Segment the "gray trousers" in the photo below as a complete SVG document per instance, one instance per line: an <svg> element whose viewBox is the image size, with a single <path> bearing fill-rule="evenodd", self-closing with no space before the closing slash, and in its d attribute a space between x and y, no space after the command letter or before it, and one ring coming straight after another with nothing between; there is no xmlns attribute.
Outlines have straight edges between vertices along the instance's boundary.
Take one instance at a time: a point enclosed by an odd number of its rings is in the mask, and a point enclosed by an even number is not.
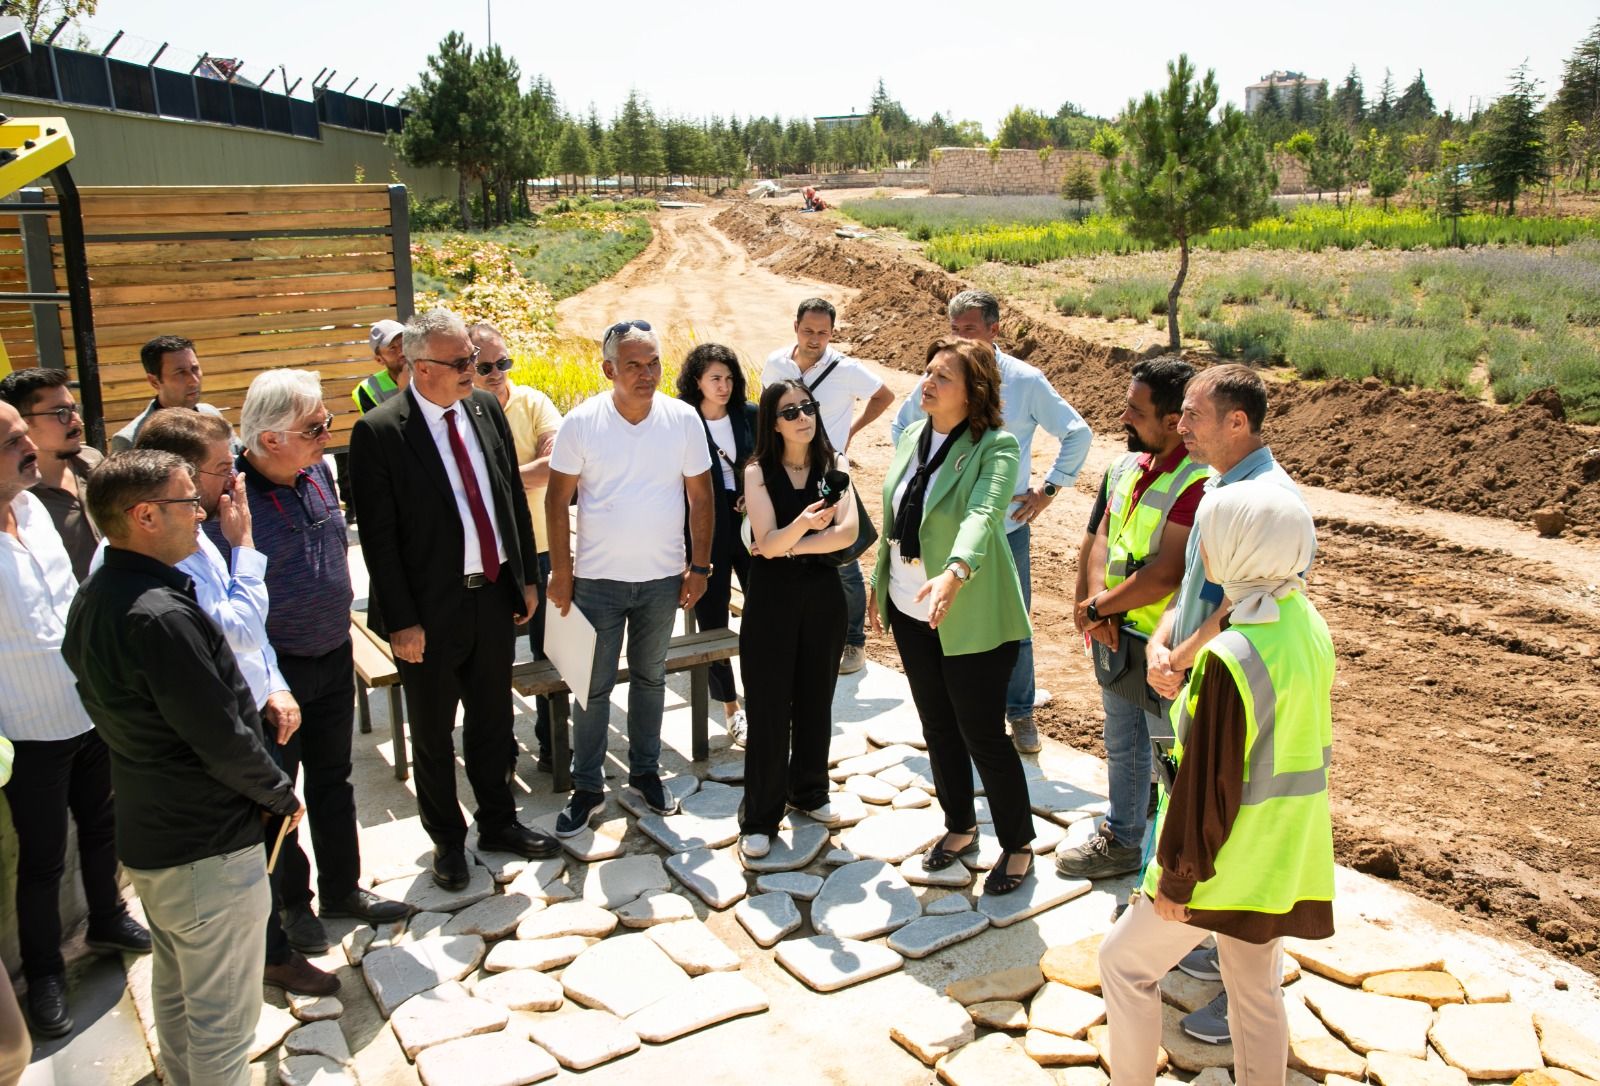
<svg viewBox="0 0 1600 1086"><path fill-rule="evenodd" d="M261 1010L265 929L271 901L262 845L255 845L179 867L152 870L126 869L144 907L153 942L152 991L153 1014L168 1086L249 1086L248 1056Z"/></svg>

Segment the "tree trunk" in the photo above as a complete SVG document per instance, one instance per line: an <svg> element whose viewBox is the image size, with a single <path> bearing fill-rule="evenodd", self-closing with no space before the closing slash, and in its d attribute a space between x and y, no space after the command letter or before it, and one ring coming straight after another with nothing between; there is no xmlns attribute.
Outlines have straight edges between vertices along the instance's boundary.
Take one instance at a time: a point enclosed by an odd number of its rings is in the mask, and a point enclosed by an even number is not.
<svg viewBox="0 0 1600 1086"><path fill-rule="evenodd" d="M470 206L468 194L468 184L466 175L458 171L458 208L463 230L470 230L472 225L470 213Z"/></svg>
<svg viewBox="0 0 1600 1086"><path fill-rule="evenodd" d="M1179 239L1180 253L1180 262L1177 275L1169 291L1167 313L1169 337L1169 349L1177 353L1181 347L1178 314L1178 299L1187 275L1189 258L1189 245L1187 235L1181 235Z"/></svg>
<svg viewBox="0 0 1600 1086"><path fill-rule="evenodd" d="M480 180L480 188L482 203L482 222L485 229L489 227L492 221L490 190L490 183L486 173Z"/></svg>

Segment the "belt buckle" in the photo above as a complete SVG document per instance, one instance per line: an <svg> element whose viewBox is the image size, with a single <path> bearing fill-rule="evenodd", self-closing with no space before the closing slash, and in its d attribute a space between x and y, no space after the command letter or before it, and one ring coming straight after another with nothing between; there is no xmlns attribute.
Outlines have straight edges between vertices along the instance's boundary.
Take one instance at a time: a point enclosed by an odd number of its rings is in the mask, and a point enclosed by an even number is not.
<svg viewBox="0 0 1600 1086"><path fill-rule="evenodd" d="M482 587L488 583L486 576L482 573L467 574L463 578L463 587L467 589L474 589Z"/></svg>

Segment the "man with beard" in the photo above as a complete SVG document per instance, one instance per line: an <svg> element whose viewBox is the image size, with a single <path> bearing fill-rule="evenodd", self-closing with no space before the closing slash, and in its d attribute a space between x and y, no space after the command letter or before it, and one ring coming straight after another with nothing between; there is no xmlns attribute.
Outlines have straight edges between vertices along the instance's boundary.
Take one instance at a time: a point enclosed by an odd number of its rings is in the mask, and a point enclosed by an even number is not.
<svg viewBox="0 0 1600 1086"><path fill-rule="evenodd" d="M1147 637L1155 630L1167 602L1182 580L1186 543L1203 490L1205 467L1191 461L1178 431L1186 385L1195 371L1191 365L1174 358L1147 359L1134 367L1122 419L1130 451L1112 466L1107 482L1108 508L1096 531L1087 596L1078 606L1078 624L1089 636L1116 650L1124 624ZM1137 871L1141 865L1151 770L1150 728L1144 710L1113 691L1102 688L1110 806L1101 830L1079 846L1057 853L1057 870L1071 877L1096 879Z"/></svg>
<svg viewBox="0 0 1600 1086"><path fill-rule="evenodd" d="M65 370L30 368L11 373L0 381L0 400L13 406L28 424L28 436L37 449L40 481L29 490L45 506L61 537L71 561L74 577L80 583L88 574L89 564L99 540L99 534L86 512L82 496L88 473L104 459L98 451L83 444L83 423L69 385L68 375Z"/></svg>

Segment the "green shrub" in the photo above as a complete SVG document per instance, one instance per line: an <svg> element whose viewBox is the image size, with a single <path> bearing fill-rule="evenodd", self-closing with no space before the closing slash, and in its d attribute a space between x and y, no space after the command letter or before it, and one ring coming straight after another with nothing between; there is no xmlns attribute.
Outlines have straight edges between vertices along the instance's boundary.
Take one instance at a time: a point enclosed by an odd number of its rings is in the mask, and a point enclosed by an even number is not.
<svg viewBox="0 0 1600 1086"><path fill-rule="evenodd" d="M421 198L411 193L408 202L408 217L410 230L413 234L426 231L444 231L459 227L459 209L455 200L443 197Z"/></svg>
<svg viewBox="0 0 1600 1086"><path fill-rule="evenodd" d="M1555 386L1571 419L1583 423L1600 422L1600 350L1565 331L1526 334L1500 328L1490 331L1488 348L1490 385L1496 401L1503 403L1520 402L1537 389Z"/></svg>
<svg viewBox="0 0 1600 1086"><path fill-rule="evenodd" d="M1471 372L1484 346L1484 336L1472 329L1403 328L1385 325L1353 325L1336 322L1314 322L1296 326L1288 339L1287 359L1301 375L1309 378L1340 377L1356 381L1372 375L1394 384L1466 390Z"/></svg>
<svg viewBox="0 0 1600 1086"><path fill-rule="evenodd" d="M1221 291L1224 301L1231 304L1253 304L1267 293L1267 274L1260 266L1251 266L1227 278L1218 280L1217 285Z"/></svg>
<svg viewBox="0 0 1600 1086"><path fill-rule="evenodd" d="M1122 318L1144 319L1150 315L1166 315L1170 282L1164 279L1151 277L1131 277L1096 283L1082 302L1082 312L1088 315L1099 316L1107 320Z"/></svg>
<svg viewBox="0 0 1600 1086"><path fill-rule="evenodd" d="M1287 306L1318 316L1325 316L1328 308L1338 297L1339 289L1337 282L1327 277L1313 276L1291 271L1274 274L1268 281L1267 292Z"/></svg>
<svg viewBox="0 0 1600 1086"><path fill-rule="evenodd" d="M1196 328L1196 335L1210 344L1220 358L1237 358L1251 364L1282 360L1294 327L1293 317L1286 309L1275 307L1250 310L1232 324L1212 321L1203 322Z"/></svg>
<svg viewBox="0 0 1600 1086"><path fill-rule="evenodd" d="M1352 281L1341 303L1341 309L1345 315L1373 320L1386 320L1394 316L1396 311L1396 295L1402 283L1391 277L1375 274L1368 274Z"/></svg>

